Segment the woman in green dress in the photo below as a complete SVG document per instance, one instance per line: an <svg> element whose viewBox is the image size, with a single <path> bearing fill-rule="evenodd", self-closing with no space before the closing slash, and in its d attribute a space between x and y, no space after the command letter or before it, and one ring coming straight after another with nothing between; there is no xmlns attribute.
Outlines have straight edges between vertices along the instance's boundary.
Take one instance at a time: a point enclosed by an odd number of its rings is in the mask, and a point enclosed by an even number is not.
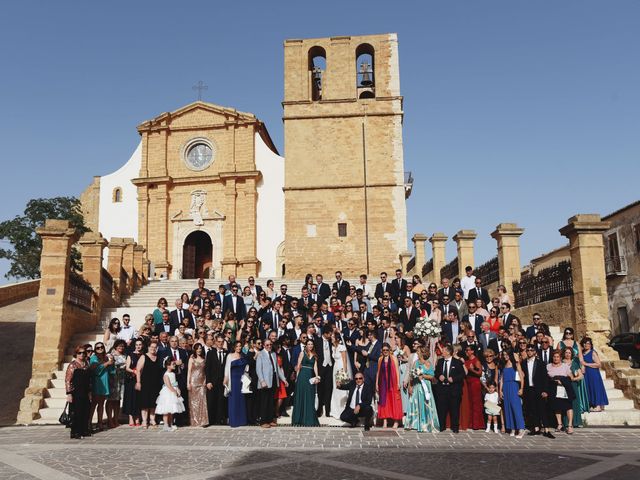
<svg viewBox="0 0 640 480"><path fill-rule="evenodd" d="M113 367L114 361L112 356L106 354L105 346L103 342L97 342L94 347L94 355L92 355L89 362L89 366L92 376L92 398L91 409L89 418L92 419L97 408L98 423L97 428L101 431L104 427L103 423L104 409L105 402L110 393L109 382L109 378L113 371Z"/></svg>
<svg viewBox="0 0 640 480"><path fill-rule="evenodd" d="M405 429L409 430L416 430L419 432L438 432L440 428L431 383L431 381L434 377L434 368L429 359L429 348L422 345L417 349L417 359L411 366L410 374L409 391L410 398L408 411L406 417ZM418 376L412 374L420 372Z"/></svg>
<svg viewBox="0 0 640 480"><path fill-rule="evenodd" d="M318 420L315 407L316 387L318 380L317 356L314 345L313 340L307 340L304 351L300 353L296 368L297 377L294 397L294 401L292 417L292 425L301 426L319 426Z"/></svg>
<svg viewBox="0 0 640 480"><path fill-rule="evenodd" d="M575 394L575 398L572 403L573 411L573 427L578 427L582 426L582 413L589 412L588 392L584 381L584 377L581 364L578 355L576 355L574 348L566 347L562 351L562 361L570 366L570 369L573 376L572 380L572 384ZM565 414L563 417L563 425L568 428L568 420Z"/></svg>

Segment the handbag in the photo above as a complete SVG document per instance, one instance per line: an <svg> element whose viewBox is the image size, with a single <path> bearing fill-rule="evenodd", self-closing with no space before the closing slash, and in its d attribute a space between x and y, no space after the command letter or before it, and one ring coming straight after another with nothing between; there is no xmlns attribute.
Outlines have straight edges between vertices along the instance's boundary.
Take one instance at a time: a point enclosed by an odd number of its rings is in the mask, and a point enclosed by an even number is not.
<svg viewBox="0 0 640 480"><path fill-rule="evenodd" d="M68 428L70 428L72 421L71 415L68 411L69 402L66 402L64 409L59 418L59 423L66 426Z"/></svg>
<svg viewBox="0 0 640 480"><path fill-rule="evenodd" d="M556 391L556 398L564 399L568 399L568 395L566 390L564 386L562 386L558 385Z"/></svg>
<svg viewBox="0 0 640 480"><path fill-rule="evenodd" d="M251 389L251 378L248 372L249 366L245 367L245 371L241 377L241 393L244 394L249 394L253 393Z"/></svg>

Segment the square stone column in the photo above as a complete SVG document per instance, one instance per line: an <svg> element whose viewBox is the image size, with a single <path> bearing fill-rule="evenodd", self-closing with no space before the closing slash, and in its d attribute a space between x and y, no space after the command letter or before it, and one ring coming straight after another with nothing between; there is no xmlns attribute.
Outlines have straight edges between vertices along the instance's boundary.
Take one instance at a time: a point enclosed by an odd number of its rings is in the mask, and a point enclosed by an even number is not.
<svg viewBox="0 0 640 480"><path fill-rule="evenodd" d="M491 235L497 242L499 273L499 283L505 286L510 295L513 297L513 281L520 281L521 273L519 238L525 230L520 228L514 223L502 223L497 226L495 231Z"/></svg>
<svg viewBox="0 0 640 480"><path fill-rule="evenodd" d="M30 382L20 403L20 410L18 414L18 423L24 424L33 422L43 401L43 393L48 384L52 372L58 369L58 364L62 362L68 334L64 325L66 317L65 312L69 287L71 248L78 238L77 231L71 227L68 220L53 220L47 219L44 226L36 229L37 234L42 238L42 250L40 262L40 271L41 275L35 331L35 339L32 362L32 372Z"/></svg>
<svg viewBox="0 0 640 480"><path fill-rule="evenodd" d="M416 233L412 238L412 242L414 243L415 259L415 271L418 276L422 277L422 268L426 262L425 255L425 244L427 240L427 236L420 233Z"/></svg>
<svg viewBox="0 0 640 480"><path fill-rule="evenodd" d="M465 270L466 266L474 267L474 249L473 242L477 236L476 232L473 230L460 230L454 235L453 239L457 244L457 253L459 270L458 275L461 280L465 274Z"/></svg>
<svg viewBox="0 0 640 480"><path fill-rule="evenodd" d="M108 242L104 239L100 233L90 232L86 232L79 241L81 251L83 270L82 274L84 279L90 284L98 296L101 292L101 282L103 255L103 251Z"/></svg>
<svg viewBox="0 0 640 480"><path fill-rule="evenodd" d="M407 265L412 256L413 255L409 252L403 252L399 254L400 263L400 267L404 274L407 274Z"/></svg>
<svg viewBox="0 0 640 480"><path fill-rule="evenodd" d="M112 237L109 242L108 265L107 269L113 279L114 290L113 295L114 301L119 304L125 290L125 285L122 285L121 278L121 271L123 267L123 256L126 245L123 238L116 237Z"/></svg>
<svg viewBox="0 0 640 480"><path fill-rule="evenodd" d="M133 238L129 237L123 238L125 246L123 253L122 266L125 271L129 277L129 293L133 292L138 286L137 281L134 274L134 250L136 243Z"/></svg>
<svg viewBox="0 0 640 480"><path fill-rule="evenodd" d="M147 250L141 245L136 244L134 247L134 258L133 260L134 268L136 271L140 280L140 284L143 285L147 283L147 271L144 260L144 254Z"/></svg>
<svg viewBox="0 0 640 480"><path fill-rule="evenodd" d="M592 338L595 349L602 353L607 350L606 344L611 330L608 314L608 301L604 257L603 233L610 228L610 222L603 222L598 214L580 214L570 218L567 225L560 229L560 233L569 239L573 288L574 310L576 338L579 339L586 334Z"/></svg>
<svg viewBox="0 0 640 480"><path fill-rule="evenodd" d="M433 282L437 285L441 285L440 271L446 264L446 242L448 238L444 233L436 232L431 237L429 240L432 245L433 273Z"/></svg>
<svg viewBox="0 0 640 480"><path fill-rule="evenodd" d="M237 268L238 262L236 248L236 201L237 197L236 182L234 178L226 178L224 190L225 206L225 216L223 232L223 242L224 248L223 257L221 261L222 273L223 278L226 278L230 275L237 275Z"/></svg>

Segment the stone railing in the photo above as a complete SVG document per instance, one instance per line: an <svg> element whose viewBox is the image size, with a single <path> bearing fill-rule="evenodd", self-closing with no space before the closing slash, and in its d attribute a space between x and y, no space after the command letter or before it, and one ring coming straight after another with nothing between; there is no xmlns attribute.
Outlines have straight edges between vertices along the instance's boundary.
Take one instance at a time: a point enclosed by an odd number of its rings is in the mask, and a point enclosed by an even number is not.
<svg viewBox="0 0 640 480"><path fill-rule="evenodd" d="M433 258L430 259L430 260L425 263L422 267L421 271L422 277L426 277L427 275L433 271Z"/></svg>
<svg viewBox="0 0 640 480"><path fill-rule="evenodd" d="M69 285L67 291L67 302L90 313L94 311L94 292L91 286L78 274L72 271L69 276Z"/></svg>
<svg viewBox="0 0 640 480"><path fill-rule="evenodd" d="M499 270L498 257L496 256L483 264L477 267L474 272L476 276L481 278L483 286L489 285L495 283L499 281Z"/></svg>
<svg viewBox="0 0 640 480"><path fill-rule="evenodd" d="M408 261L406 268L406 271L408 275L413 273L413 271L416 265L416 258L414 257Z"/></svg>
<svg viewBox="0 0 640 480"><path fill-rule="evenodd" d="M0 307L8 305L30 298L37 297L40 284L40 279L35 279L7 285L0 287Z"/></svg>

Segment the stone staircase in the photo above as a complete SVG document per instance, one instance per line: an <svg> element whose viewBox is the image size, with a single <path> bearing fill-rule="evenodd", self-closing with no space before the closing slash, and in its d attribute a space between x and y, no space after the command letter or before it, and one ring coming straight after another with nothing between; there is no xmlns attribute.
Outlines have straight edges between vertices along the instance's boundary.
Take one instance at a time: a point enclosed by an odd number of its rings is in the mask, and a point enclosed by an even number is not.
<svg viewBox="0 0 640 480"><path fill-rule="evenodd" d="M610 361L605 363L601 373L609 399L609 405L604 412L584 414L583 418L587 426L640 426L640 410L633 407L636 400L636 407L640 407L640 397L638 387L640 383L640 370L630 369L627 361ZM123 302L123 306L107 310L104 314L103 323L114 317L121 318L123 313L130 313L133 325L137 327L143 323L144 315L152 312L155 308L158 298L165 297L171 307L174 300L184 292L190 293L196 286L196 280L167 280L150 282ZM66 395L64 383L64 374L69 363L72 359L73 346L102 340L103 330L75 335L67 348L63 365L61 369L53 373L49 387L45 393L44 404L40 411L40 419L34 420L34 424L57 424L60 415L66 403ZM290 294L299 294L303 281L275 280L276 289L282 283L286 283ZM560 327L551 327L551 333L554 339L558 340L561 336ZM213 288L219 284L209 279L206 286ZM266 279L256 279L257 284L266 286Z"/></svg>

